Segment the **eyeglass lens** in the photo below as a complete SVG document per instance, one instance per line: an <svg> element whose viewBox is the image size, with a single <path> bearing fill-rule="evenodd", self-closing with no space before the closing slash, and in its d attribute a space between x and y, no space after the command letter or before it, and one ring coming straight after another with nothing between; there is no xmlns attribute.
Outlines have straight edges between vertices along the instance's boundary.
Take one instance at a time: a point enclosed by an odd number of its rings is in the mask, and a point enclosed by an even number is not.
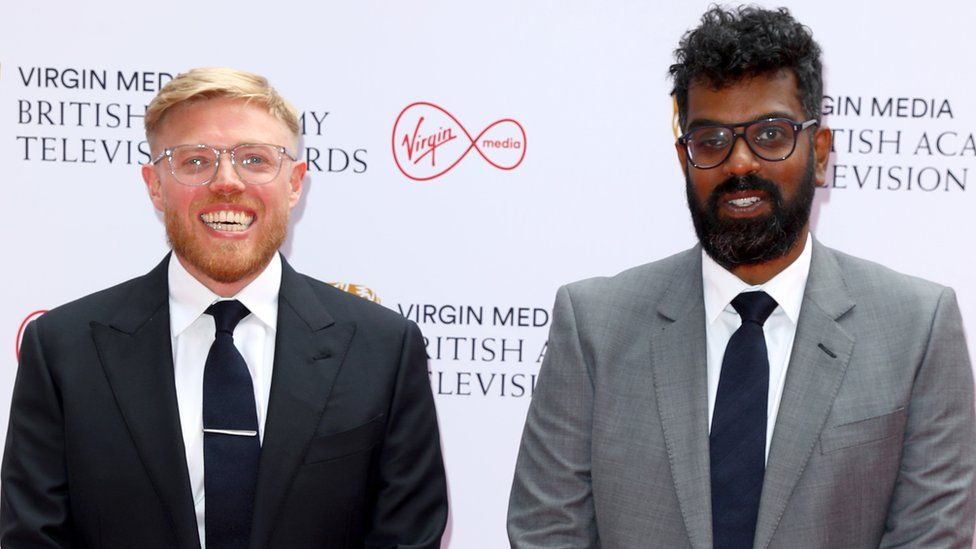
<svg viewBox="0 0 976 549"><path fill-rule="evenodd" d="M256 144L254 145L240 145L229 151L237 174L243 182L253 185L261 185L269 182L276 177L280 168L282 157L279 148L271 145ZM182 145L174 148L169 158L174 176L180 183L188 185L205 185L216 175L218 167L218 153L212 148L193 145Z"/></svg>
<svg viewBox="0 0 976 549"><path fill-rule="evenodd" d="M789 156L795 145L796 132L792 123L787 120L776 119L752 124L745 128L744 136L752 152L764 160L771 161L782 160ZM695 165L701 167L713 167L723 162L727 157L734 142L734 131L730 128L714 126L716 127L702 127L691 132L687 141L688 151Z"/></svg>

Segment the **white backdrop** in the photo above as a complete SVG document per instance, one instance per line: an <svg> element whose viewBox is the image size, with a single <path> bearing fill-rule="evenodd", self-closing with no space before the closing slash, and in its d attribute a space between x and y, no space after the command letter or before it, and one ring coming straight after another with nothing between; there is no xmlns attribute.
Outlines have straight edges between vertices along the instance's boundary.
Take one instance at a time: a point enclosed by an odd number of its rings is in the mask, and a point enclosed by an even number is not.
<svg viewBox="0 0 976 549"><path fill-rule="evenodd" d="M264 74L305 114L307 158L314 160L284 253L297 269L320 279L364 286L389 307L417 320L426 335L450 487L452 519L445 545L454 548L505 547L504 518L518 441L548 327L548 315L556 287L573 279L615 272L687 248L694 240L673 145L672 110L667 72L675 45L709 3L695 0L664 7L651 2L515 1L471 4L446 1L240 4L180 2L18 3L6 6L0 25L0 159L5 196L0 235L7 259L0 278L0 327L9 346L0 356L0 426L5 426L16 362L15 337L28 314L141 274L153 266L166 251L163 227L145 194L137 164L145 160L141 114L161 82L192 66L232 66ZM817 195L814 232L829 245L956 288L967 326L976 323L976 283L972 279L969 221L976 202L976 101L970 40L976 7L970 0L868 3L785 1L823 45L827 70L827 124L836 129L832 179ZM476 150L461 153L486 128ZM425 144L442 145L425 157Z"/></svg>

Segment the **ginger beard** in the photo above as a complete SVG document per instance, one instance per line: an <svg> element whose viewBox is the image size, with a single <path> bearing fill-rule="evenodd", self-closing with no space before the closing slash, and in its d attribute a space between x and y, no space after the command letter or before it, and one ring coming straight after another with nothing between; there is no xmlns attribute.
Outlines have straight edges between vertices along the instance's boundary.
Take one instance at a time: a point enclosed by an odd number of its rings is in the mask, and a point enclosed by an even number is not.
<svg viewBox="0 0 976 549"><path fill-rule="evenodd" d="M189 225L189 223L204 224L197 213L189 221L173 208L166 208L164 214L165 227L169 243L178 256L208 277L220 283L232 283L259 272L268 264L286 238L289 210L287 201L279 202L281 208L263 211L260 202L241 199L231 201L214 197L191 204L190 212L198 212L211 203L227 204L234 203L250 208L255 214L256 234L246 239L228 239L214 243L214 239L199 238L199 231L208 229Z"/></svg>

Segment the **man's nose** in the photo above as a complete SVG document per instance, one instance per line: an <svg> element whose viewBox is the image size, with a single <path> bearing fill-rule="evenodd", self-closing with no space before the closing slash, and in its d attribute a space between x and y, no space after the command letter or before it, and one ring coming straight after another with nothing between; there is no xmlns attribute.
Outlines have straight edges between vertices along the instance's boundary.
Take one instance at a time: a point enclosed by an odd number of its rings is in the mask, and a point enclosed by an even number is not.
<svg viewBox="0 0 976 549"><path fill-rule="evenodd" d="M222 194L229 194L243 191L246 185L241 179L234 167L229 156L222 155L218 162L217 172L209 184L211 192Z"/></svg>
<svg viewBox="0 0 976 549"><path fill-rule="evenodd" d="M732 150L724 165L726 173L730 175L741 176L757 172L761 168L760 160L752 151L749 147L745 136L740 136L735 139Z"/></svg>

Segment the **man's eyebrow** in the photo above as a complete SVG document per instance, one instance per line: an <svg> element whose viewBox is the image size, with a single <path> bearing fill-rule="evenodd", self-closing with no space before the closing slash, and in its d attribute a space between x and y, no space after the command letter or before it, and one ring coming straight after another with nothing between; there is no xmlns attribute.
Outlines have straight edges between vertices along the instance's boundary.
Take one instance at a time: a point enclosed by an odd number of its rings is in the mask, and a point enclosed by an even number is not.
<svg viewBox="0 0 976 549"><path fill-rule="evenodd" d="M783 118L802 122L802 120L794 120L795 113L791 113L780 111L773 111L758 115L750 120L741 120L729 123L712 119L704 118L695 119L688 122L687 127L689 131L698 127L715 126L722 126L741 125L755 121L773 118Z"/></svg>
<svg viewBox="0 0 976 549"><path fill-rule="evenodd" d="M716 120L710 119L694 119L696 120L689 121L687 125L688 130L694 129L700 127L725 125L721 122Z"/></svg>

